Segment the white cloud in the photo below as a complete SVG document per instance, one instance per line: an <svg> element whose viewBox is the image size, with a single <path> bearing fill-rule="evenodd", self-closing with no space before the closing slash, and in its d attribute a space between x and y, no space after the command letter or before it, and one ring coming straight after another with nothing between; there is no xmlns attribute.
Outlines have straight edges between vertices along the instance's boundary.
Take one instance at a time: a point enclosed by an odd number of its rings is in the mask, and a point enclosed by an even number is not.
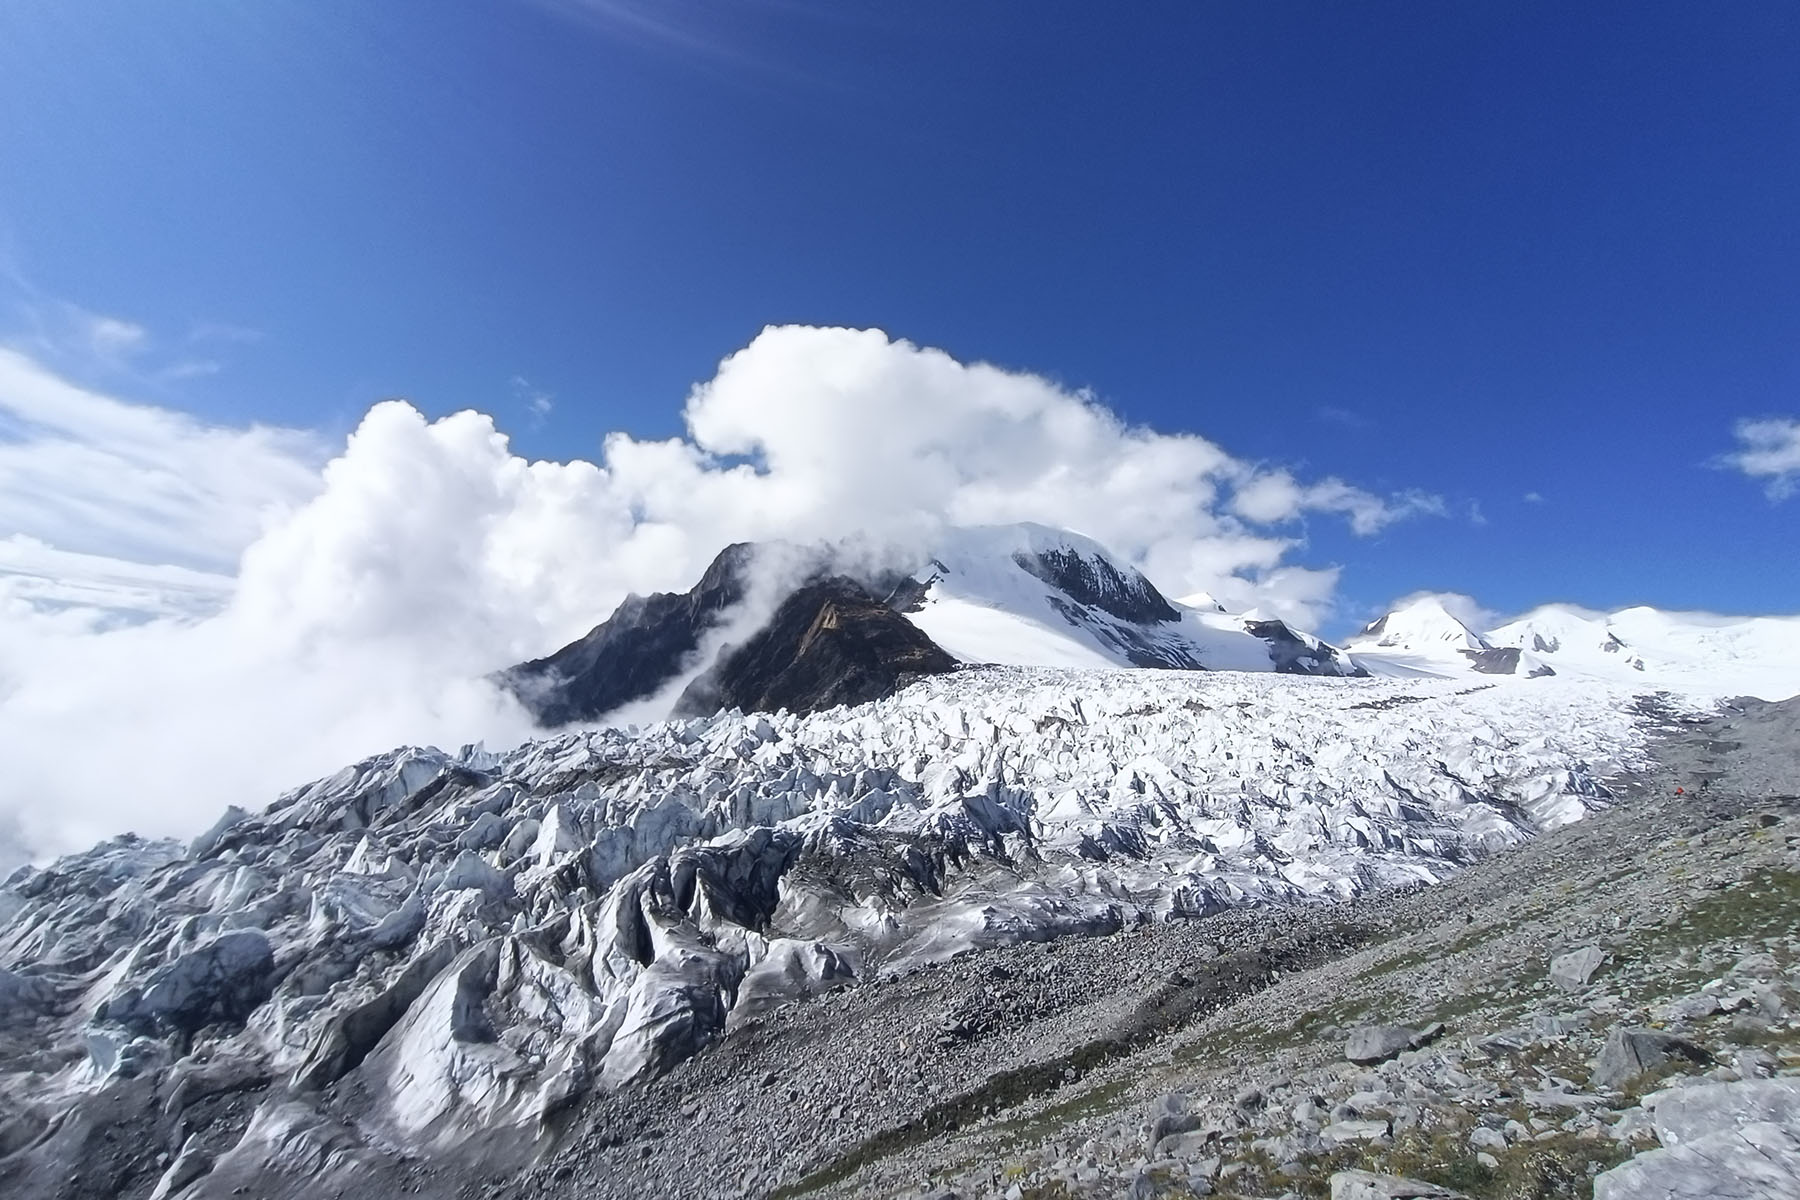
<svg viewBox="0 0 1800 1200"><path fill-rule="evenodd" d="M1524 494L1523 499L1525 502L1533 504L1541 504L1545 502L1544 496L1535 491L1531 491Z"/></svg>
<svg viewBox="0 0 1800 1200"><path fill-rule="evenodd" d="M1267 524L1293 520L1313 511L1345 516L1356 534L1368 536L1399 520L1420 515L1443 516L1446 510L1442 498L1412 490L1385 499L1331 477L1311 485L1302 485L1287 471L1279 469L1250 474L1238 485L1232 499L1232 510L1248 520Z"/></svg>
<svg viewBox="0 0 1800 1200"><path fill-rule="evenodd" d="M220 428L165 409L129 403L72 385L17 350L0 348L0 529L27 532L58 549L214 569L229 568L240 551L260 530L315 492L324 451L308 434L264 427Z"/></svg>
<svg viewBox="0 0 1800 1200"><path fill-rule="evenodd" d="M84 614L83 623L107 626L158 617L203 617L218 611L230 597L235 582L232 576L166 564L147 564L109 557L61 550L21 533L0 540L0 602L17 601L37 611L74 610Z"/></svg>
<svg viewBox="0 0 1800 1200"><path fill-rule="evenodd" d="M138 324L108 316L91 314L86 316L84 332L86 344L92 352L103 357L121 356L139 350L147 344L148 332Z"/></svg>
<svg viewBox="0 0 1800 1200"><path fill-rule="evenodd" d="M537 387L529 379L515 374L510 381L510 386L515 398L524 408L528 414L534 428L539 427L554 409L554 395Z"/></svg>
<svg viewBox="0 0 1800 1200"><path fill-rule="evenodd" d="M1786 499L1800 489L1800 419L1774 418L1740 421L1734 430L1741 449L1722 457L1721 464L1740 471L1751 479L1764 479L1766 492L1772 500Z"/></svg>
<svg viewBox="0 0 1800 1200"><path fill-rule="evenodd" d="M292 430L223 429L71 387L20 353L0 352L0 521L25 533L0 547L0 760L9 763L0 798L39 848L65 849L128 825L148 834L194 829L229 802L252 806L360 756L406 742L515 741L529 732L522 712L483 680L489 671L557 647L603 618L628 591L685 589L728 541L845 537L922 546L944 525L1034 520L1078 529L1141 564L1171 596L1199 591L1311 625L1329 610L1337 572L1287 563L1297 541L1262 528L1310 511L1342 515L1360 533L1442 505L1426 496L1377 497L1334 479L1312 484L1240 461L1203 437L1128 427L1091 398L1035 376L967 363L872 332L791 327L767 329L687 398L688 437L654 442L612 434L598 462L526 462L486 416L466 411L432 422L402 401L376 404L337 456L320 468L317 446Z"/></svg>

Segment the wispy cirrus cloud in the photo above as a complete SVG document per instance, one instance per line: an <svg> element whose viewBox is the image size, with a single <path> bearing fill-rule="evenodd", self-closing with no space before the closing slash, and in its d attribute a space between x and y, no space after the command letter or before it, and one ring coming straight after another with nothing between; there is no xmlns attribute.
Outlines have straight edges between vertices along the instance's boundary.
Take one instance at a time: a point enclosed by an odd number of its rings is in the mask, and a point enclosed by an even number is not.
<svg viewBox="0 0 1800 1200"><path fill-rule="evenodd" d="M73 384L20 350L0 348L0 528L27 533L60 550L211 570L232 570L239 552L273 520L310 497L319 487L318 469L328 455L309 432L262 426L231 428L207 424L180 412L122 400Z"/></svg>
<svg viewBox="0 0 1800 1200"><path fill-rule="evenodd" d="M1332 405L1319 405L1314 412L1315 418L1322 423L1345 429L1363 429L1369 427L1371 423L1366 416L1349 409Z"/></svg>

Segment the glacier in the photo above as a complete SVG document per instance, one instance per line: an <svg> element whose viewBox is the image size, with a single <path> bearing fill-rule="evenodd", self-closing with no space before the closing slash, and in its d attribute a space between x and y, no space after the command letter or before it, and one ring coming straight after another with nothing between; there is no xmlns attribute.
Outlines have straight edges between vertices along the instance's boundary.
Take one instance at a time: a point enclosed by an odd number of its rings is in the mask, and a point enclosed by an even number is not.
<svg viewBox="0 0 1800 1200"><path fill-rule="evenodd" d="M264 1195L301 1194L405 1155L480 1153L490 1162L528 1161L553 1141L560 1116L589 1092L641 1085L793 999L901 975L974 949L1067 936L1094 936L1256 904L1314 904L1425 883L1608 803L1606 783L1642 750L1641 689L1563 680L1382 679L1254 673L985 667L922 678L881 701L805 715L745 713L562 733L506 750L399 748L289 792L260 813L234 809L189 844L123 836L47 866L16 871L0 888L0 1188L43 1194L111 1128L139 1130L166 1195L221 1196L252 1175Z"/></svg>

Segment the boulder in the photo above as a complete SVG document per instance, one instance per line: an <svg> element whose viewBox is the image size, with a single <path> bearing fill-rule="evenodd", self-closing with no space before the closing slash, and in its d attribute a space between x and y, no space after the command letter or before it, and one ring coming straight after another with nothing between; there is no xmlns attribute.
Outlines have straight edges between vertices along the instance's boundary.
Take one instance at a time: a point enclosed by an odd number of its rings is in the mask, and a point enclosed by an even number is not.
<svg viewBox="0 0 1800 1200"><path fill-rule="evenodd" d="M1647 1151L1594 1178L1594 1200L1790 1200L1800 1194L1800 1139L1792 1130L1770 1122L1756 1122L1737 1128L1719 1130L1674 1147Z"/></svg>
<svg viewBox="0 0 1800 1200"><path fill-rule="evenodd" d="M1549 973L1551 981L1558 986L1571 991L1583 988L1604 962L1606 957L1605 952L1593 945L1587 945L1554 958L1550 965Z"/></svg>
<svg viewBox="0 0 1800 1200"><path fill-rule="evenodd" d="M1330 1179L1330 1200L1467 1200L1464 1194L1431 1183L1403 1177L1379 1174L1358 1170L1334 1172Z"/></svg>
<svg viewBox="0 0 1800 1200"><path fill-rule="evenodd" d="M1788 1077L1685 1087L1663 1095L1653 1109L1657 1136L1665 1148L1696 1142L1712 1134L1759 1123L1773 1123L1800 1133L1800 1079Z"/></svg>
<svg viewBox="0 0 1800 1200"><path fill-rule="evenodd" d="M1705 1064L1711 1059L1702 1048L1682 1038L1650 1029L1614 1027L1594 1063L1590 1079L1596 1088L1613 1089L1641 1073L1677 1059L1683 1059L1696 1064Z"/></svg>
<svg viewBox="0 0 1800 1200"><path fill-rule="evenodd" d="M1180 1092L1171 1092L1162 1097L1145 1128L1145 1149L1153 1155L1165 1138L1198 1130L1202 1123L1201 1115L1190 1112L1188 1098Z"/></svg>
<svg viewBox="0 0 1800 1200"><path fill-rule="evenodd" d="M1336 1122L1326 1126L1319 1135L1329 1148L1356 1141L1380 1141L1390 1136L1391 1126L1387 1120L1352 1119Z"/></svg>
<svg viewBox="0 0 1800 1200"><path fill-rule="evenodd" d="M1346 1059L1360 1065L1376 1064L1392 1058L1404 1051L1422 1044L1435 1034L1435 1028L1419 1031L1409 1027L1395 1026L1364 1026L1352 1030L1347 1038Z"/></svg>

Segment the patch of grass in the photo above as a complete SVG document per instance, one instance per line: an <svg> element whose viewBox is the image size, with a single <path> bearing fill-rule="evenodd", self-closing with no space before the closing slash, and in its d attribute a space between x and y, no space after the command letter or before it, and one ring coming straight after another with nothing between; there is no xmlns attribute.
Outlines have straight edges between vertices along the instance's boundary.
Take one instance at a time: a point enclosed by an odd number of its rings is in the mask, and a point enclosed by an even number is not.
<svg viewBox="0 0 1800 1200"><path fill-rule="evenodd" d="M1702 899L1673 921L1641 933L1642 950L1653 951L1699 946L1718 941L1788 936L1800 929L1800 872L1765 867L1743 880Z"/></svg>
<svg viewBox="0 0 1800 1200"><path fill-rule="evenodd" d="M995 1125L995 1132L1007 1138L1014 1145L1055 1132L1075 1122L1108 1110L1133 1081L1130 1077L1123 1077L1068 1098L1034 1113L1008 1119Z"/></svg>
<svg viewBox="0 0 1800 1200"><path fill-rule="evenodd" d="M1494 931L1486 926L1475 926L1468 929L1447 944L1439 943L1411 951L1387 962L1373 964L1370 969L1364 972L1362 978L1368 978L1404 971L1431 961L1439 960L1470 950L1494 938Z"/></svg>
<svg viewBox="0 0 1800 1200"><path fill-rule="evenodd" d="M1349 1145L1310 1161L1308 1175L1290 1182L1296 1191L1312 1200L1328 1198L1330 1174L1347 1169L1362 1169L1414 1178L1461 1192L1477 1200L1592 1200L1592 1177L1630 1157L1630 1151L1605 1138L1586 1138L1560 1133L1543 1141L1526 1141L1492 1152L1498 1165L1491 1168L1480 1162L1466 1142L1471 1125L1457 1122L1429 1129L1419 1128L1403 1131L1390 1146Z"/></svg>

